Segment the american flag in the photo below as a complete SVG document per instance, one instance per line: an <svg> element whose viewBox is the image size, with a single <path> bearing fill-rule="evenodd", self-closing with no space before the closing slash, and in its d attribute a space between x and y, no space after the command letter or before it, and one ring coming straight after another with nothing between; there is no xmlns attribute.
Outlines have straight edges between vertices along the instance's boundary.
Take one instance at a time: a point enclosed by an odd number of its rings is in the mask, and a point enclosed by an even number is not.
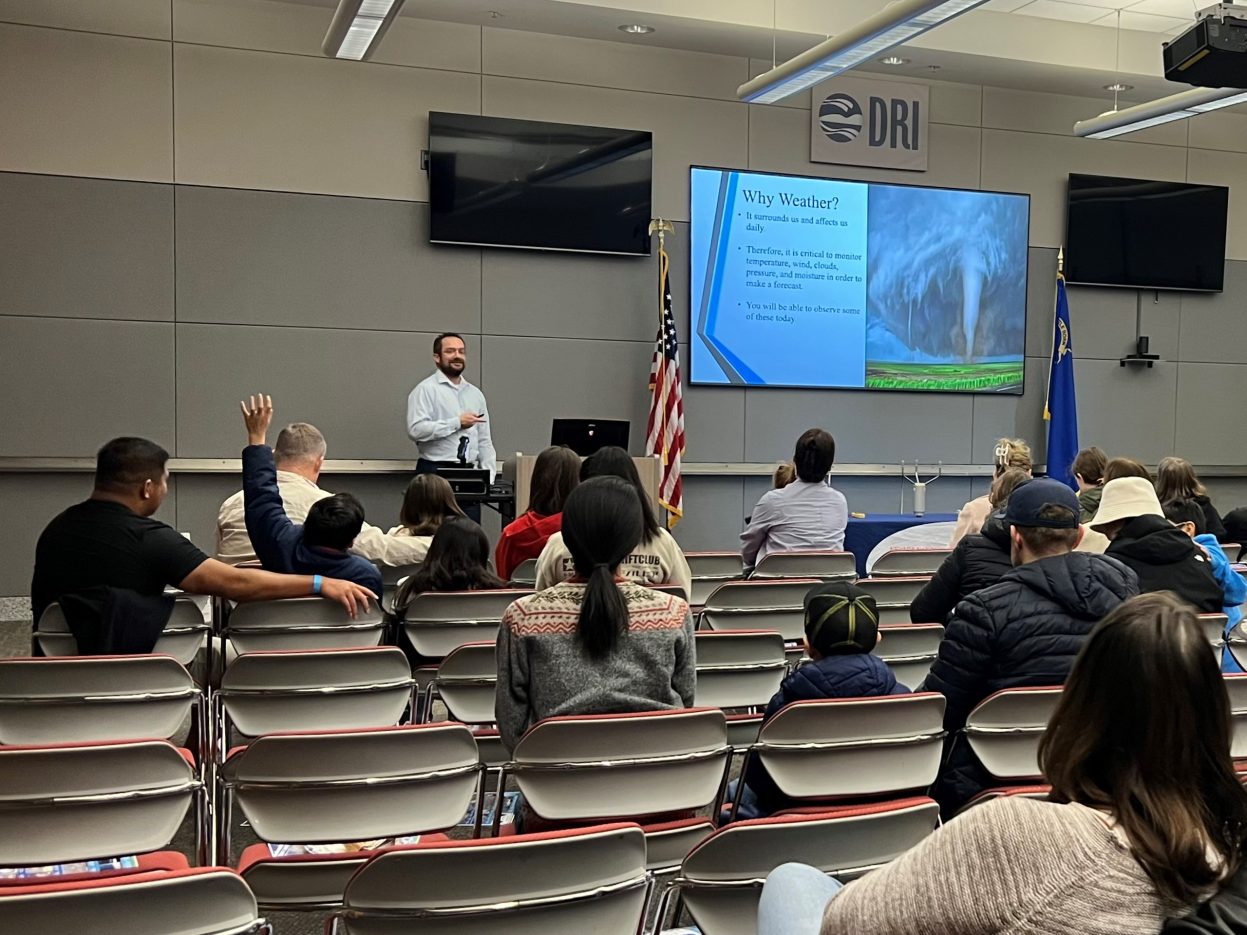
<svg viewBox="0 0 1247 935"><path fill-rule="evenodd" d="M685 446L684 419L676 326L673 314L669 272L669 257L661 245L659 251L662 310L649 377L649 387L652 395L647 427L646 453L661 455L662 473L659 489L659 501L668 512L667 526L673 528L683 514L682 503L681 460Z"/></svg>

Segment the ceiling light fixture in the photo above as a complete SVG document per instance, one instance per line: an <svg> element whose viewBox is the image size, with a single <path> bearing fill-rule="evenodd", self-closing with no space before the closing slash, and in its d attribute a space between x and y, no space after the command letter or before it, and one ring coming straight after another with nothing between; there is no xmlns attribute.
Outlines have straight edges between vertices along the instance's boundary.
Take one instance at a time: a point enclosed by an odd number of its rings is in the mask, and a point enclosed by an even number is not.
<svg viewBox="0 0 1247 935"><path fill-rule="evenodd" d="M892 66L901 66L909 63L910 59L894 55L890 55L879 60L881 64Z"/></svg>
<svg viewBox="0 0 1247 935"><path fill-rule="evenodd" d="M359 61L367 59L374 51L405 0L339 0L337 7L322 46L325 55L338 58Z"/></svg>
<svg viewBox="0 0 1247 935"><path fill-rule="evenodd" d="M900 0L848 30L830 38L739 87L737 93L742 101L754 103L773 103L852 68L980 5L987 0Z"/></svg>
<svg viewBox="0 0 1247 935"><path fill-rule="evenodd" d="M1076 122L1073 129L1074 136L1098 139L1106 139L1238 104L1247 103L1247 90L1226 88L1194 88L1157 100L1106 113L1093 118Z"/></svg>
<svg viewBox="0 0 1247 935"><path fill-rule="evenodd" d="M1133 90L1135 86L1119 82L1103 86L1104 90L1118 93Z"/></svg>
<svg viewBox="0 0 1247 935"><path fill-rule="evenodd" d="M656 31L654 27L642 24L623 24L617 28L624 33L635 35L642 35L652 33Z"/></svg>

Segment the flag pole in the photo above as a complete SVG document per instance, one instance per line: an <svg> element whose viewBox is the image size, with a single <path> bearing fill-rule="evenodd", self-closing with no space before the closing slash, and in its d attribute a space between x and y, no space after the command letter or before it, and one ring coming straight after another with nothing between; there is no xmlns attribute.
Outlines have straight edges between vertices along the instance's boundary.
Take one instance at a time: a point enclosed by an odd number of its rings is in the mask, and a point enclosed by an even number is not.
<svg viewBox="0 0 1247 935"><path fill-rule="evenodd" d="M1056 318L1059 282L1063 279L1063 269L1064 263L1063 246L1059 246L1058 250L1056 283L1054 285L1053 318L1053 339L1049 357L1049 373L1045 391L1045 399L1043 413L1043 419L1046 423L1051 421L1051 413L1049 408L1052 382L1052 375L1057 344L1057 330L1055 322Z"/></svg>

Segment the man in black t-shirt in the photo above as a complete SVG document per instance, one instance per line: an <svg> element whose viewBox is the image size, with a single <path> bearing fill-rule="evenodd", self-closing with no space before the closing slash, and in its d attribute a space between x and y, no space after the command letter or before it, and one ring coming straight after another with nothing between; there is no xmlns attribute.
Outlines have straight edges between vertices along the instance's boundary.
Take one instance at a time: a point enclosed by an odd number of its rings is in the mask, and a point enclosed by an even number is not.
<svg viewBox="0 0 1247 935"><path fill-rule="evenodd" d="M106 587L156 597L169 585L191 593L220 596L240 602L304 596L316 593L341 604L350 616L378 595L356 584L330 577L314 581L311 575L287 575L234 567L209 558L172 527L152 518L168 491L167 451L143 438L124 437L110 441L98 451L94 490L90 498L65 510L47 525L37 544L31 592L33 616L36 625L46 606L67 596Z"/></svg>

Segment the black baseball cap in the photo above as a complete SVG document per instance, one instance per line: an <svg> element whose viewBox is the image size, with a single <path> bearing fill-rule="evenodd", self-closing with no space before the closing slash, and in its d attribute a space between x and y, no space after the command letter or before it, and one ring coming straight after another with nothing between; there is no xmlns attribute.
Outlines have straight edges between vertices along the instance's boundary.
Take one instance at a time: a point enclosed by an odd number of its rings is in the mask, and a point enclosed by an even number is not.
<svg viewBox="0 0 1247 935"><path fill-rule="evenodd" d="M878 640L878 613L875 598L864 590L846 582L835 582L813 587L804 598L805 614L804 629L809 646L823 656L853 653L869 653Z"/></svg>
<svg viewBox="0 0 1247 935"><path fill-rule="evenodd" d="M1076 529L1080 524L1080 506L1077 498L1070 487L1052 478L1034 478L1021 484L1010 494L1005 511L1005 523L1014 526ZM1046 506L1061 506L1070 512L1068 516L1044 518L1040 514Z"/></svg>

